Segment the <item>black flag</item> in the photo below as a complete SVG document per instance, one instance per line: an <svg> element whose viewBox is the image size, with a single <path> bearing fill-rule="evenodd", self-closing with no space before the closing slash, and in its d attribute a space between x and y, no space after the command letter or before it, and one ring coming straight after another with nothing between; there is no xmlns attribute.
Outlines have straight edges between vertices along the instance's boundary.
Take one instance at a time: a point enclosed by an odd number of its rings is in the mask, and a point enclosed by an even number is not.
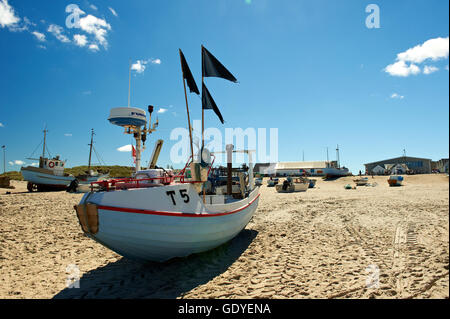
<svg viewBox="0 0 450 319"><path fill-rule="evenodd" d="M219 118L222 124L224 124L224 121L222 116L215 102L209 92L204 83L202 83L202 108L205 109L213 109L216 114Z"/></svg>
<svg viewBox="0 0 450 319"><path fill-rule="evenodd" d="M208 51L203 45L202 48L202 73L203 77L217 77L225 79L236 83L237 79Z"/></svg>
<svg viewBox="0 0 450 319"><path fill-rule="evenodd" d="M185 58L183 53L182 52L180 48L179 50L180 56L182 69L183 75L183 77L186 81L191 93L193 92L199 95L200 93L192 74Z"/></svg>

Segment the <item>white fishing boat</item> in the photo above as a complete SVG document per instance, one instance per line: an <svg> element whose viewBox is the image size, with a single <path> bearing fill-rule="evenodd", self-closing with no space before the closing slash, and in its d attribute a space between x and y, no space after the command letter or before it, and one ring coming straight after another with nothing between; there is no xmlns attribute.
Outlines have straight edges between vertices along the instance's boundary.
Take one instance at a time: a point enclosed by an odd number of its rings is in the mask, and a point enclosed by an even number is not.
<svg viewBox="0 0 450 319"><path fill-rule="evenodd" d="M156 167L149 167L141 171L141 142L145 142L146 136L155 130L155 124L147 129L145 111L136 108L128 113L122 109L112 109L109 120L113 124L125 127L125 133L133 135L136 141L136 172L132 178L102 181L93 183L91 191L83 196L82 200L75 208L82 229L87 236L114 251L129 258L162 262L175 257L182 257L212 249L230 240L246 227L257 207L259 198L259 187L254 186L252 155L253 151L241 151L249 155L249 165L247 177L239 173L239 187L233 191L233 187L231 160L232 154L240 151L234 151L232 145L227 145L228 168L226 191L224 195L221 184L217 186L209 181L215 156L203 148L203 139L201 151L194 162L194 157L191 137L191 156L183 170L176 175ZM193 79L186 79L187 65L180 50L183 72L183 78L191 88ZM153 107L149 105L150 124ZM136 116L145 120L145 122L136 122ZM186 176L190 167L191 177Z"/></svg>
<svg viewBox="0 0 450 319"><path fill-rule="evenodd" d="M289 177L280 184L276 185L276 191L280 193L281 193L304 192L308 190L310 183L310 181L306 178L291 178Z"/></svg>
<svg viewBox="0 0 450 319"><path fill-rule="evenodd" d="M67 188L75 178L74 176L64 173L65 161L60 160L60 156L57 156L50 158L45 157L46 147L46 136L47 130L44 129L43 152L39 159L39 166L37 167L32 166L22 167L21 169L21 173L25 181L27 181L27 189L31 192L35 190L39 191L54 190L63 190ZM29 159L37 160L34 157Z"/></svg>
<svg viewBox="0 0 450 319"><path fill-rule="evenodd" d="M323 169L322 170L325 177L325 179L330 179L342 177L347 176L350 174L349 169L344 166L340 167L340 163L339 144L336 149L336 159L337 165L336 167L332 166L331 165ZM328 164L331 162L327 162Z"/></svg>
<svg viewBox="0 0 450 319"><path fill-rule="evenodd" d="M251 158L251 152L245 151L249 155L250 167L248 174L249 180L248 184L242 183L238 194L216 194L213 188L208 195L202 194L200 186L207 181L201 177L210 175L212 164L204 167L197 163L189 162L176 177L161 169L145 169L137 172L133 178L102 181L93 183L97 188L84 195L76 210L81 227L88 236L119 254L132 259L157 261L161 262L176 257L182 257L212 249L232 239L247 225L257 208L259 196L259 187L254 186ZM140 167L140 139L144 128L136 137L136 166ZM189 179L184 176L188 166L192 167L193 177ZM198 168L201 174L195 174Z"/></svg>

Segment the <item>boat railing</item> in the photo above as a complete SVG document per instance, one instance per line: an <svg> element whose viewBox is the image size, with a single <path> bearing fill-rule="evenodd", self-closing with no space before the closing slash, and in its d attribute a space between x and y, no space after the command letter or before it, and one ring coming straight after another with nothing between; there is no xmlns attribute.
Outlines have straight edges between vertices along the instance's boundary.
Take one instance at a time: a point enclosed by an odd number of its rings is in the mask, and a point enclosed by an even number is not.
<svg viewBox="0 0 450 319"><path fill-rule="evenodd" d="M186 171L187 167L191 164L191 160L192 156L190 156L184 168L176 175L168 175L160 177L147 178L143 179L129 178L121 178L90 182L91 192L96 188L105 191L118 190L138 188L145 188L162 186L169 185L175 183L189 184L204 183L204 181L186 180ZM215 159L213 154L213 159L211 164L208 170L207 176L209 176Z"/></svg>

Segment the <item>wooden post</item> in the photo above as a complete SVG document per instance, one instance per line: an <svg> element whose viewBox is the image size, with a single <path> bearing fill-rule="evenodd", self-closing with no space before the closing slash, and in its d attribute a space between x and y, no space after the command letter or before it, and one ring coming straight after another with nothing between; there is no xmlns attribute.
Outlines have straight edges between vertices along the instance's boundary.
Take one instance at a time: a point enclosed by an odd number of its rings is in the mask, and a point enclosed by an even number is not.
<svg viewBox="0 0 450 319"><path fill-rule="evenodd" d="M192 161L194 161L194 160L193 141L192 140L192 132L191 127L189 110L188 105L187 93L186 90L185 77L184 72L182 67L183 82L185 97L187 113L188 122L188 126L190 141L191 153L192 157ZM182 62L181 59L181 49L180 52L180 62Z"/></svg>
<svg viewBox="0 0 450 319"><path fill-rule="evenodd" d="M227 146L226 144L227 158L227 193L228 195L232 195L232 160L233 150L234 146L232 144L228 144Z"/></svg>

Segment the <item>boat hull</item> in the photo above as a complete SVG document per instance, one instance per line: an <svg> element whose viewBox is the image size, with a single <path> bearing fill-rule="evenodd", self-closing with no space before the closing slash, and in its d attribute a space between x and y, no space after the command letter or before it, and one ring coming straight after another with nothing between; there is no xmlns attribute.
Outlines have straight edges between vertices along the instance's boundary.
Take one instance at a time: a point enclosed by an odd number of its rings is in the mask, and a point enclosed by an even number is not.
<svg viewBox="0 0 450 319"><path fill-rule="evenodd" d="M204 205L200 198L191 184L183 184L122 191L91 193L86 194L82 201L87 198L87 202L98 205L98 232L89 236L110 249L123 256L131 259L162 262L177 257L183 257L215 248L235 237L249 222L257 208L259 197L259 188L255 189L248 198L229 204ZM133 203L128 205L124 203Z"/></svg>
<svg viewBox="0 0 450 319"><path fill-rule="evenodd" d="M77 177L79 184L85 184L90 185L90 183L103 180L108 178L110 176L107 174L101 174L103 175L85 176L81 177Z"/></svg>
<svg viewBox="0 0 450 319"><path fill-rule="evenodd" d="M72 176L60 176L52 174L47 173L43 170L39 172L39 169L26 167L21 169L21 173L25 181L27 181L38 186L39 187L55 189L66 189L75 178Z"/></svg>
<svg viewBox="0 0 450 319"><path fill-rule="evenodd" d="M368 183L368 179L366 178L362 178L360 179L355 179L354 182L355 182L357 186L366 186Z"/></svg>
<svg viewBox="0 0 450 319"><path fill-rule="evenodd" d="M403 178L402 176L391 176L388 180L388 182L389 186L393 187L394 186L402 186Z"/></svg>
<svg viewBox="0 0 450 319"><path fill-rule="evenodd" d="M309 187L310 183L308 182L306 183L295 183L287 186L286 189L283 189L283 184L280 184L276 185L276 191L280 193L284 193L301 192L306 192Z"/></svg>

